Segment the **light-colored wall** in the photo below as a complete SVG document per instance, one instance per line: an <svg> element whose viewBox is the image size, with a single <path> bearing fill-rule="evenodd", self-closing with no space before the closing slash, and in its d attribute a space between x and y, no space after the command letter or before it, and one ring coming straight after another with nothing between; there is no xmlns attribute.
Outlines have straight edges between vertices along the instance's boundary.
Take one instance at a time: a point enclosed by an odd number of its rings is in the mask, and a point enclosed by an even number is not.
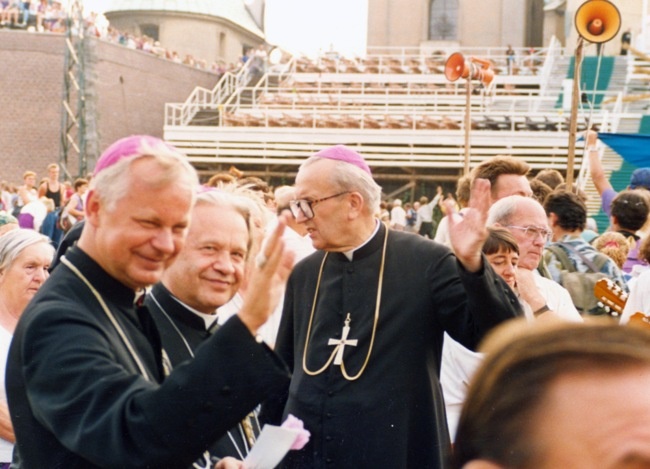
<svg viewBox="0 0 650 469"><path fill-rule="evenodd" d="M177 13L128 11L130 12L111 12L106 15L112 25L118 30L140 35L140 24L157 24L159 28L159 41L164 48L178 52L181 57L191 55L197 59L204 59L210 62L221 60L231 63L237 63L241 56L244 46L255 47L262 43L263 39L231 23L216 17ZM220 46L220 35L225 34L226 47Z"/></svg>
<svg viewBox="0 0 650 469"><path fill-rule="evenodd" d="M459 0L458 41L442 42L428 42L428 29L430 0L369 0L368 31L368 47L390 46L395 47L424 47L428 49L434 49L439 46L492 47L504 47L509 44L515 47L523 47L525 43L525 0L480 0L480 8L475 0Z"/></svg>

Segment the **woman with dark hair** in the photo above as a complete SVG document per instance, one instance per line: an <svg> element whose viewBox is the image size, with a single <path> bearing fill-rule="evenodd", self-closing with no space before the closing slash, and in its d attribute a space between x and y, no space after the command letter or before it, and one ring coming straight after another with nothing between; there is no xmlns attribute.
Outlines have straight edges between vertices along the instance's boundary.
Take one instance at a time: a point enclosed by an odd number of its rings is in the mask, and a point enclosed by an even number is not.
<svg viewBox="0 0 650 469"><path fill-rule="evenodd" d="M482 360L482 354L471 351L452 339L449 335L445 333L444 340L440 381L443 393L450 436L453 441L456 430L456 425L464 402L467 389L467 384ZM519 257L519 249L516 239L507 229L498 227L488 227L489 234L482 248L483 253L494 270L514 291L516 288L516 270ZM528 315L532 318L532 312L527 304L522 301L522 306L528 309Z"/></svg>
<svg viewBox="0 0 650 469"><path fill-rule="evenodd" d="M650 212L650 204L647 195L638 190L626 190L619 193L614 199L611 204L611 213L610 217L611 229L626 236L631 244L635 244L630 250L626 261L623 267L623 271L631 275L634 266L647 266L648 262L639 256L639 250L641 243L641 239L636 232L643 227L647 220Z"/></svg>

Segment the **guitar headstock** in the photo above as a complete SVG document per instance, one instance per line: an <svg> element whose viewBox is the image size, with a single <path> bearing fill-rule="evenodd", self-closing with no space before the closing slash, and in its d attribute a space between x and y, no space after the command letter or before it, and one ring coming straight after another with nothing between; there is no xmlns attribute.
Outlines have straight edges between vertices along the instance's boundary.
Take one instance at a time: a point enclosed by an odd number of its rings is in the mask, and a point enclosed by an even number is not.
<svg viewBox="0 0 650 469"><path fill-rule="evenodd" d="M599 305L615 316L621 315L626 302L628 295L618 284L609 279L604 278L597 281L594 287L594 294L599 301Z"/></svg>
<svg viewBox="0 0 650 469"><path fill-rule="evenodd" d="M640 312L636 312L630 316L628 324L632 326L636 326L646 328L650 328L650 317Z"/></svg>

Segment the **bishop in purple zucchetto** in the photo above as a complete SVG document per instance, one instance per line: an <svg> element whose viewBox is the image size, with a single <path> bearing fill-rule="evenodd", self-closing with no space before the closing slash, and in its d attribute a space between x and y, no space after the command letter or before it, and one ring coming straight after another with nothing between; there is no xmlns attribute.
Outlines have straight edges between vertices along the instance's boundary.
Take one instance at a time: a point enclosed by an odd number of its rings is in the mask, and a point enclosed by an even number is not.
<svg viewBox="0 0 650 469"><path fill-rule="evenodd" d="M335 146L329 147L319 151L313 156L328 159L342 161L356 166L372 177L371 170L361 155L355 151L343 145L337 145Z"/></svg>

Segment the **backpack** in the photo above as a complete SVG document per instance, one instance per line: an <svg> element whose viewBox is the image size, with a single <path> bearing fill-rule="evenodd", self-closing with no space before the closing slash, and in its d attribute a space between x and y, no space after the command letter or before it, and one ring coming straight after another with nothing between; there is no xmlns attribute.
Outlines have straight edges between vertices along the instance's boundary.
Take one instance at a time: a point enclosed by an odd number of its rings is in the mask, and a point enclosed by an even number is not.
<svg viewBox="0 0 650 469"><path fill-rule="evenodd" d="M569 293L576 308L581 314L598 315L607 314L607 311L599 304L599 300L594 293L594 289L597 281L603 278L608 278L608 275L600 271L610 258L602 253L598 253L593 262L588 259L581 253L566 243L559 243L545 247L546 249L554 254L561 264L562 268L560 275L560 283ZM586 272L577 272L575 266L566 253L565 249L571 251L579 256L583 262L590 270Z"/></svg>

